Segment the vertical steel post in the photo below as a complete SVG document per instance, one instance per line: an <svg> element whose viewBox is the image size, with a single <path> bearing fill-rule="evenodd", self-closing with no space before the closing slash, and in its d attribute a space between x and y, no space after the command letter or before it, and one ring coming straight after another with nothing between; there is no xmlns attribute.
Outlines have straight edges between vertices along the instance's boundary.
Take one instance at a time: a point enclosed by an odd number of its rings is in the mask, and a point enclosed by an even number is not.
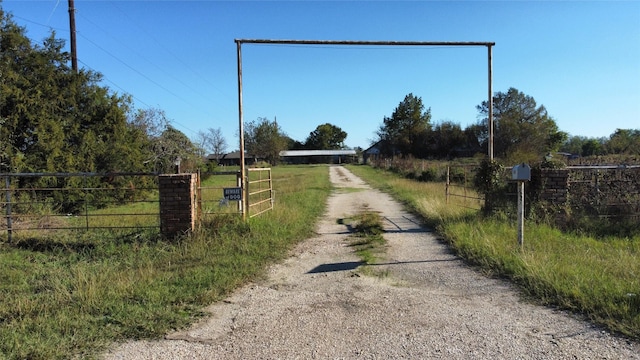
<svg viewBox="0 0 640 360"><path fill-rule="evenodd" d="M239 138L240 168L241 178L240 185L243 195L242 194L243 202L248 196L246 189L246 184L245 157L244 138L243 119L242 78L242 63L241 48L242 42L236 39L237 49L237 63L238 85L238 96L239 118ZM246 213L247 211L246 206L243 206L242 213L243 220L246 220Z"/></svg>
<svg viewBox="0 0 640 360"><path fill-rule="evenodd" d="M489 138L488 151L489 159L493 161L494 155L494 136L493 132L494 128L493 109L492 70L492 44L487 45L488 49L488 122Z"/></svg>
<svg viewBox="0 0 640 360"><path fill-rule="evenodd" d="M243 210L243 218L245 219L250 216L250 198L249 200L251 188L250 173L249 169L244 170L246 171L244 175L244 180L243 197L242 199L244 212Z"/></svg>
<svg viewBox="0 0 640 360"><path fill-rule="evenodd" d="M6 192L5 197L6 195L6 209L7 223L7 227L8 241L11 242L12 240L12 217L11 201L10 180L9 175L5 177Z"/></svg>
<svg viewBox="0 0 640 360"><path fill-rule="evenodd" d="M197 224L198 228L200 228L203 218L202 210L203 204L202 195L201 172L199 168L197 172L196 187L197 185L196 192L196 202L194 202L197 212Z"/></svg>
<svg viewBox="0 0 640 360"><path fill-rule="evenodd" d="M236 175L236 186L242 189L242 182L243 174L239 172ZM242 198L240 202L239 200L237 203L237 211L240 213L244 212L243 211L244 205L244 201Z"/></svg>
<svg viewBox="0 0 640 360"><path fill-rule="evenodd" d="M85 216L86 230L89 230L89 223L88 204L88 192L87 177L87 173L83 175L84 194L85 212Z"/></svg>
<svg viewBox="0 0 640 360"><path fill-rule="evenodd" d="M467 169L464 165L463 167L463 180L464 198L464 204L466 207L467 203Z"/></svg>
<svg viewBox="0 0 640 360"><path fill-rule="evenodd" d="M525 181L518 181L518 206L517 212L518 220L518 243L521 249L523 245L524 231L524 210L525 206L524 201L524 195Z"/></svg>
<svg viewBox="0 0 640 360"><path fill-rule="evenodd" d="M446 190L445 188L446 196L446 204L449 204L450 190L450 166L447 166L446 179Z"/></svg>

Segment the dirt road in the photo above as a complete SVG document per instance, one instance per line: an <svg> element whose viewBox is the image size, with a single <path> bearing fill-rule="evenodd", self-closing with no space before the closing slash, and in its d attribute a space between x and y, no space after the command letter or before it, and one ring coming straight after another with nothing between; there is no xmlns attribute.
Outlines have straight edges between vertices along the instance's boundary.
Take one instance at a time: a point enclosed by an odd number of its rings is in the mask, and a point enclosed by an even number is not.
<svg viewBox="0 0 640 360"><path fill-rule="evenodd" d="M240 289L227 299L208 308L212 315L186 331L168 334L164 340L130 342L119 345L104 356L109 359L440 359L640 359L640 345L608 334L568 314L524 302L508 283L484 277L466 266L412 216L387 195L372 189L344 168L335 165L329 171L336 190L328 201L326 216L319 224L316 236L300 244L288 260L270 268L267 280ZM360 262L348 245L348 228L337 221L366 209L380 212L385 220L385 238L388 242L387 256L382 263L374 265L374 270L387 271L390 275L382 278L361 275L356 269Z"/></svg>

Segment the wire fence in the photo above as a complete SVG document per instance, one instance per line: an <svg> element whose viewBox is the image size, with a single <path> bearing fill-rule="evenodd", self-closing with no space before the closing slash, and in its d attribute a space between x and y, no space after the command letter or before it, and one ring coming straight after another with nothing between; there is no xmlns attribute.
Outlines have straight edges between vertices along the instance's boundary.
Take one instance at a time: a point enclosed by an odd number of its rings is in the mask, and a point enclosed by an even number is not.
<svg viewBox="0 0 640 360"><path fill-rule="evenodd" d="M578 213L588 217L603 219L626 219L635 221L640 220L640 166L577 166L569 167L568 186L570 198L569 202L573 213Z"/></svg>
<svg viewBox="0 0 640 360"><path fill-rule="evenodd" d="M445 193L446 191L446 204L453 204L464 207L477 210L481 209L484 203L484 198L474 189L473 182L478 166L476 165L453 165L447 167ZM451 198L457 198L462 201L453 202Z"/></svg>

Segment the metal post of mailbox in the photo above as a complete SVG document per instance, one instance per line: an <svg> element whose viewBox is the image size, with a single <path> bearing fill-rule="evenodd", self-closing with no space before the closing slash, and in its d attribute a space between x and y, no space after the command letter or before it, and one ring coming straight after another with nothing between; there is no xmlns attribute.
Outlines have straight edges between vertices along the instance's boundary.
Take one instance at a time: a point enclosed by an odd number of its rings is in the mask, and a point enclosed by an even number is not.
<svg viewBox="0 0 640 360"><path fill-rule="evenodd" d="M518 243L521 248L523 246L524 236L524 206L525 208L524 199L524 195L525 181L521 180L517 182L518 188L518 202L517 206L518 206L517 212L518 220Z"/></svg>
<svg viewBox="0 0 640 360"><path fill-rule="evenodd" d="M523 247L524 235L524 230L525 194L525 181L529 181L531 178L531 172L530 168L527 164L523 163L523 164L514 166L512 169L512 180L516 180L518 189L517 194L518 198L517 202L518 232L518 243L521 248Z"/></svg>

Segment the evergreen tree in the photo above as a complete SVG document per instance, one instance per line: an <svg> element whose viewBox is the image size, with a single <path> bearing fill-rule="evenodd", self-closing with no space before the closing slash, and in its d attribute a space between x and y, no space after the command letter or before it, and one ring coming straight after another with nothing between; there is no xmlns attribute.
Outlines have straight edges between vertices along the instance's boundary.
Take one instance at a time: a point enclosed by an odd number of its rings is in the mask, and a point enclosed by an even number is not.
<svg viewBox="0 0 640 360"><path fill-rule="evenodd" d="M127 117L131 98L110 93L108 89L100 86L101 74L82 69L76 73L68 66L70 55L63 51L64 41L56 39L54 31L39 45L32 44L25 34L25 29L16 25L9 15L0 9L0 101L0 171L25 172L67 172L88 171L105 172L142 170L144 155L139 147L129 142L141 140L139 136L130 132L136 130L128 124Z"/></svg>
<svg viewBox="0 0 640 360"><path fill-rule="evenodd" d="M245 147L248 155L256 157L262 157L268 162L273 165L277 164L279 160L279 155L280 151L286 150L289 143L288 138L283 132L275 120L271 121L266 118L258 118L257 120L245 124L245 135L244 133Z"/></svg>
<svg viewBox="0 0 640 360"><path fill-rule="evenodd" d="M420 157L425 151L424 145L431 127L430 123L431 117L431 111L429 107L426 111L421 98L417 97L410 93L400 102L398 106L394 111L391 117L384 117L383 122L377 133L382 143L385 145L383 151L388 155L395 155L397 152L403 156L410 155Z"/></svg>
<svg viewBox="0 0 640 360"><path fill-rule="evenodd" d="M336 150L344 148L344 141L348 135L340 128L327 122L326 124L320 125L312 132L309 135L305 142L305 148L317 150Z"/></svg>
<svg viewBox="0 0 640 360"><path fill-rule="evenodd" d="M536 157L540 158L547 153L557 151L567 138L567 134L559 130L555 121L548 113L543 105L538 106L534 98L523 93L514 88L510 88L506 93L498 92L494 95L494 156L499 157L505 157L517 154ZM480 114L485 117L477 124L482 130L480 135L482 143L487 147L488 139L488 104L485 100L481 105L476 106Z"/></svg>

